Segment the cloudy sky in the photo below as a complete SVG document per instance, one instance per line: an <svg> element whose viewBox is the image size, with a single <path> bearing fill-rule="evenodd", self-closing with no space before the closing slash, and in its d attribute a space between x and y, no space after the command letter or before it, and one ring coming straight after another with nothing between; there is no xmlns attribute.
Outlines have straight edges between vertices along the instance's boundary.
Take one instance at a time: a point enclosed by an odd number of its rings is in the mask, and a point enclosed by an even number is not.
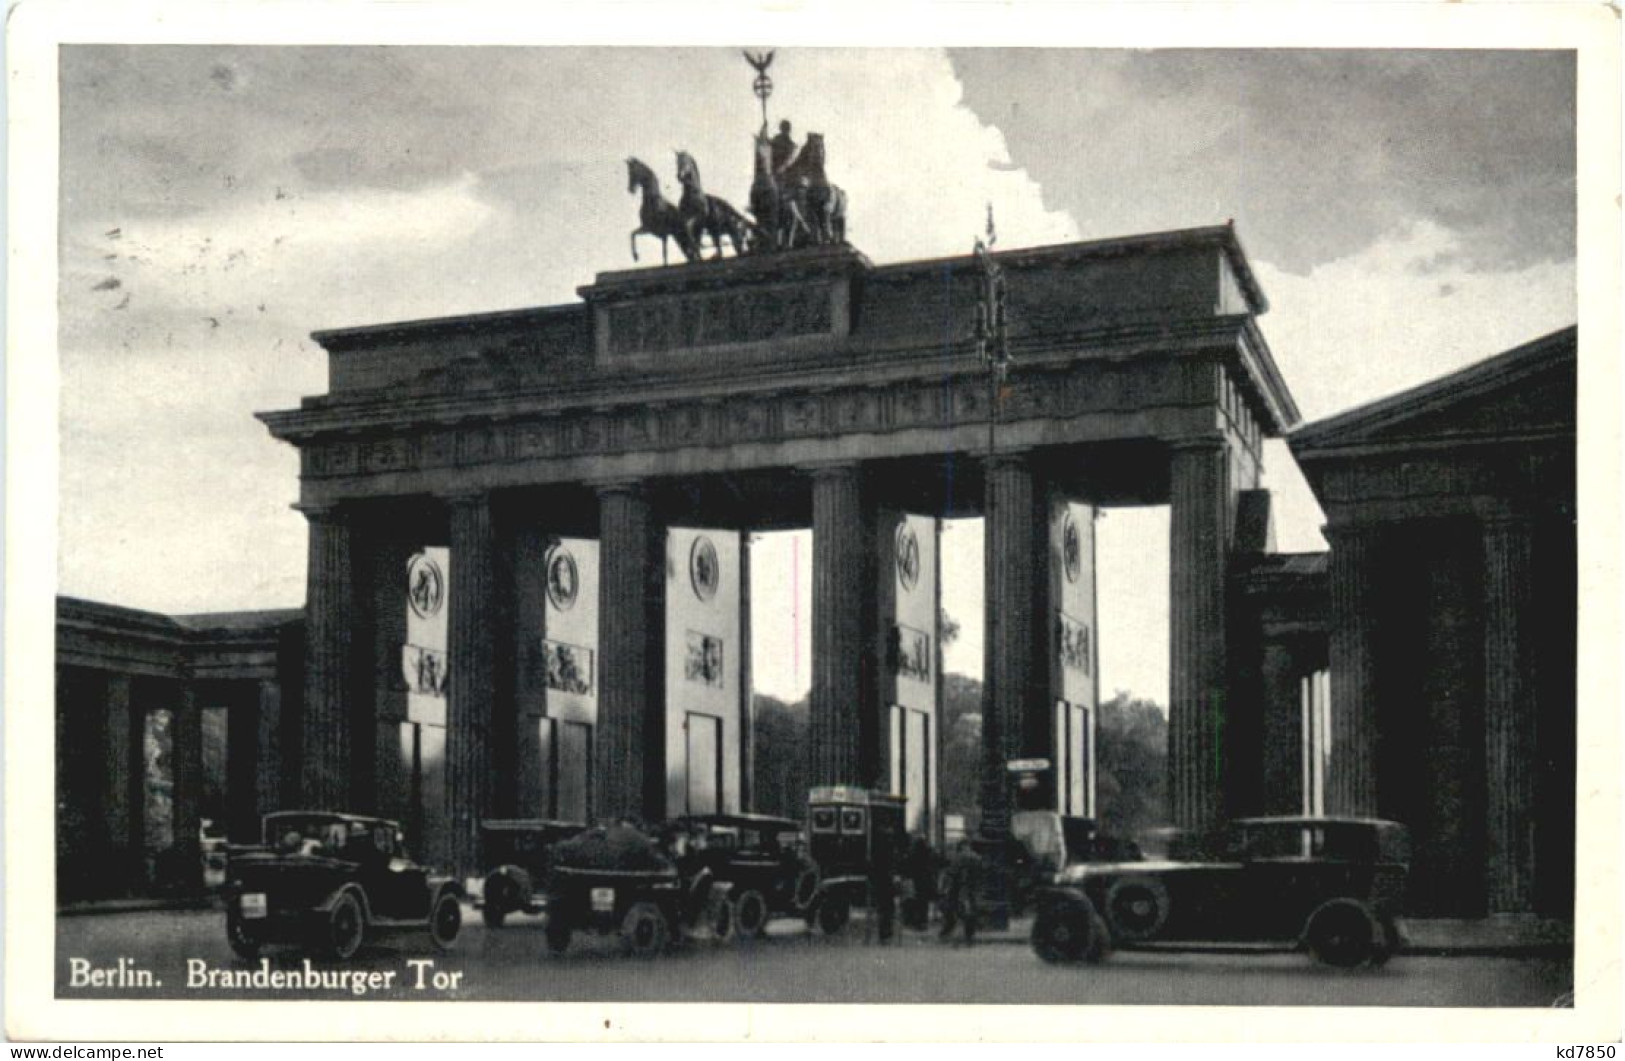
<svg viewBox="0 0 1625 1061"><path fill-rule="evenodd" d="M315 329L569 301L597 271L629 267L626 234L636 223L622 160L635 154L667 174L675 147L697 157L709 190L742 204L750 178L750 137L760 119L749 70L735 49L72 46L60 51L60 591L169 613L297 605L303 601L305 526L296 512L297 458L250 416L325 391L325 356L307 337ZM783 50L773 66L772 116L827 135L832 177L848 191L850 240L878 263L966 252L992 201L1004 248L1233 221L1272 306L1260 324L1308 421L1438 375L1575 321L1575 67L1571 53L1482 51ZM1166 698L1166 510L1117 510L1101 525L1103 686ZM972 524L948 531L948 607L967 627L949 666L979 672L980 532ZM807 682L804 645L808 608L785 592L756 648L799 665L757 667L765 691L794 696ZM1280 443L1266 452L1282 550L1321 548L1318 513ZM776 537L761 548L762 585L782 580L811 550Z"/></svg>

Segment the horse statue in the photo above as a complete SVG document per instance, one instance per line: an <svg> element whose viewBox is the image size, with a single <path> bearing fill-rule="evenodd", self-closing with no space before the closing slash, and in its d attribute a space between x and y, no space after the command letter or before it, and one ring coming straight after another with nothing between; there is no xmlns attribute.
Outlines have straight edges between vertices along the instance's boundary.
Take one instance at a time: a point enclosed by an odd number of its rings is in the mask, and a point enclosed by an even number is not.
<svg viewBox="0 0 1625 1061"><path fill-rule="evenodd" d="M752 245L753 251L774 251L791 249L811 242L812 231L806 220L798 198L790 184L774 174L772 164L772 142L766 134L765 127L755 138L755 171L750 193L750 211L756 222L756 238Z"/></svg>
<svg viewBox="0 0 1625 1061"><path fill-rule="evenodd" d="M723 257L724 237L731 241L736 256L743 254L751 235L752 223L729 203L719 197L704 192L697 163L687 152L678 150L676 154L678 179L683 188L678 208L690 239L699 253L703 254L704 235L709 235L714 245L716 259Z"/></svg>
<svg viewBox="0 0 1625 1061"><path fill-rule="evenodd" d="M809 132L804 145L780 175L781 186L790 189L810 230L812 242L822 245L845 242L846 197L844 191L828 180L825 171L825 146L822 134Z"/></svg>
<svg viewBox="0 0 1625 1061"><path fill-rule="evenodd" d="M662 264L668 264L667 240L674 239L687 260L693 262L699 257L698 243L691 235L678 207L667 200L661 195L658 179L651 169L636 158L627 158L629 178L628 193L641 191L640 226L632 231L630 237L631 250L634 261L638 260L636 240L640 234L660 238L662 249Z"/></svg>

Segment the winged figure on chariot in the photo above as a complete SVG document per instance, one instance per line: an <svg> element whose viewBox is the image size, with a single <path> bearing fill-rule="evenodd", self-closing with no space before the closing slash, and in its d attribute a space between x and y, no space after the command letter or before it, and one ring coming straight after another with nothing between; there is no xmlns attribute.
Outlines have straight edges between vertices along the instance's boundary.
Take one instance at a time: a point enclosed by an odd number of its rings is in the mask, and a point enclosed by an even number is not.
<svg viewBox="0 0 1625 1061"><path fill-rule="evenodd" d="M794 250L805 247L844 243L846 239L846 197L844 191L827 178L824 136L810 131L803 146L795 143L790 122L781 121L776 135L769 137L765 103L773 85L766 72L775 54L770 51L761 54L743 53L758 74L753 87L763 106L763 122L754 139L754 172L748 200L749 217L721 198L705 192L697 162L687 151L676 150L676 178L682 190L677 204L663 198L655 171L638 159L628 158L629 192L642 194L638 228L631 233L632 257L638 261L637 237L650 236L661 240L663 265L668 262L668 242L674 240L687 262L702 258L708 237L716 259L723 257L725 246L731 245L736 256Z"/></svg>

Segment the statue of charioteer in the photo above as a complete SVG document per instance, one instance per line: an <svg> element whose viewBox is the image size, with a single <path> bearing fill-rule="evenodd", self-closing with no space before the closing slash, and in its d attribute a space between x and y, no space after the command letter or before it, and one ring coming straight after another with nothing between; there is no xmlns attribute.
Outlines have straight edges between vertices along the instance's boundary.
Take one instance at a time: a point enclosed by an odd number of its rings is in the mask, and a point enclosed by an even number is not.
<svg viewBox="0 0 1625 1061"><path fill-rule="evenodd" d="M796 145L789 120L780 121L776 135L768 136L767 101L774 85L767 72L776 52L743 53L757 75L752 87L762 106L762 124L755 138L754 172L747 217L724 199L705 192L696 160L686 151L676 151L677 180L683 192L675 205L663 197L653 169L635 158L628 158L629 192L641 193L640 226L631 233L632 256L638 261L636 241L641 234L661 239L663 264L668 263L668 241L675 241L685 259L692 262L702 257L707 236L717 259L723 257L725 245L731 245L735 255L769 253L845 242L846 197L844 191L827 179L824 139L820 133L807 133L805 145Z"/></svg>

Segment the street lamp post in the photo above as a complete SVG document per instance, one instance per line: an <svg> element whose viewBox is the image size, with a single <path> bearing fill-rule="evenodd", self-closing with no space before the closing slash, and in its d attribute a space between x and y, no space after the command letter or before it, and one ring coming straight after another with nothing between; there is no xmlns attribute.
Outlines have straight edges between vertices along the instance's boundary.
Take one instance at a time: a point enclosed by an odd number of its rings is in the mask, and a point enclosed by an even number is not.
<svg viewBox="0 0 1625 1061"><path fill-rule="evenodd" d="M996 517L995 461L997 453L997 433L1002 412L1002 391L1012 363L1008 340L1007 288L1004 269L992 254L997 239L991 203L988 205L985 237L977 237L972 254L978 268L978 294L975 323L975 338L978 360L987 371L988 403L987 459L984 474L984 526L989 544ZM992 660L984 667L983 798L981 833L984 837L1001 840L1008 837L1011 802L1005 759L1009 740L1004 727L1010 720L998 716L998 665ZM1003 893L1003 865L994 865L991 876L989 921L997 926L1008 919L1007 896ZM987 645L999 645L998 629L1005 620L997 606L985 607ZM1002 862L1002 845L995 845L994 862Z"/></svg>

